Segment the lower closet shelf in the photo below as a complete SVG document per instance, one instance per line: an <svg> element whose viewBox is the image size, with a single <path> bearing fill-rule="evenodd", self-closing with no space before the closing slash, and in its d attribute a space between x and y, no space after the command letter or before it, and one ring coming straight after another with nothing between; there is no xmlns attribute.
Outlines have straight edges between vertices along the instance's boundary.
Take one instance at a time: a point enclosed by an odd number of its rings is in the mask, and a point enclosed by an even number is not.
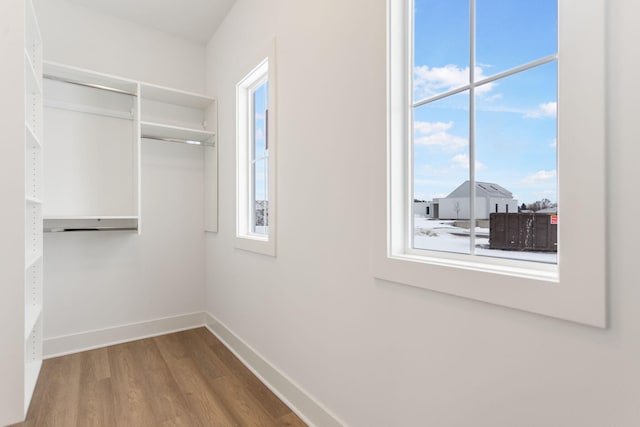
<svg viewBox="0 0 640 427"><path fill-rule="evenodd" d="M138 231L138 216L83 216L81 217L44 217L44 232L60 232L83 231Z"/></svg>

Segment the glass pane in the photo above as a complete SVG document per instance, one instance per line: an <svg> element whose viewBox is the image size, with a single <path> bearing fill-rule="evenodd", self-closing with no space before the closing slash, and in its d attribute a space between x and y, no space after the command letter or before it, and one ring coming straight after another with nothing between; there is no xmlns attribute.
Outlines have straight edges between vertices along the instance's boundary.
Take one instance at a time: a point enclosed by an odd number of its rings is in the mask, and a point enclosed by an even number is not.
<svg viewBox="0 0 640 427"><path fill-rule="evenodd" d="M413 172L413 197L414 201L413 248L469 254L470 250L469 224L469 197L464 195L464 185L469 180L469 112L468 108L469 92L462 93L433 102L414 109Z"/></svg>
<svg viewBox="0 0 640 427"><path fill-rule="evenodd" d="M557 263L557 227L551 223L557 222L557 117L557 64L554 62L499 80L493 90L495 98L489 101L482 95L477 95L476 112L476 169L477 191L476 214L479 221L475 254L552 263Z"/></svg>
<svg viewBox="0 0 640 427"><path fill-rule="evenodd" d="M267 89L267 81L255 89L253 96L254 112L254 159L266 156L266 109L268 108Z"/></svg>
<svg viewBox="0 0 640 427"><path fill-rule="evenodd" d="M414 0L414 100L418 101L469 83L469 57L470 53L469 16L470 7L469 0Z"/></svg>
<svg viewBox="0 0 640 427"><path fill-rule="evenodd" d="M268 216L268 164L266 159L255 161L254 166L254 178L253 182L254 190L254 198L253 196L254 209L253 232L261 234L267 234Z"/></svg>
<svg viewBox="0 0 640 427"><path fill-rule="evenodd" d="M476 0L476 63L484 76L492 75L556 53L557 49L557 0Z"/></svg>

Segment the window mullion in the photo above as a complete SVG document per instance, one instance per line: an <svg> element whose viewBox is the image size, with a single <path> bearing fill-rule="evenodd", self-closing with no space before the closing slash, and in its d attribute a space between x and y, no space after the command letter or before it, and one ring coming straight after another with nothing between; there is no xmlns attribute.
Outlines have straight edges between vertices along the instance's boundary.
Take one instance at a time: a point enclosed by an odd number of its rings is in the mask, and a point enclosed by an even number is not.
<svg viewBox="0 0 640 427"><path fill-rule="evenodd" d="M465 91L469 89L471 85L466 85L459 87L442 93L428 98L423 99L412 104L413 109L429 103L432 103L441 99L450 97L457 94Z"/></svg>
<svg viewBox="0 0 640 427"><path fill-rule="evenodd" d="M469 183L470 187L469 198L470 196L469 205L470 251L471 256L475 254L475 243L476 237L475 228L476 223L475 200L476 202L475 167L476 163L475 158L476 153L475 146L475 49L475 43L476 39L475 30L475 0L470 0L470 58L469 75L470 81L469 104Z"/></svg>
<svg viewBox="0 0 640 427"><path fill-rule="evenodd" d="M414 109L418 107L413 104L414 100L414 74L413 67L415 59L414 44L414 40L413 35L415 30L414 15L415 5L413 0L405 3L410 5L405 12L406 24L410 30L404 33L407 65L408 76L406 82L407 99L409 105L407 109L408 131L407 140L410 141L410 146L405 149L406 156L407 174L405 174L407 193L404 198L406 211L404 215L406 225L404 246L405 250L411 250L414 246L414 236L415 218L413 212L414 186L414 158L415 154L414 133Z"/></svg>

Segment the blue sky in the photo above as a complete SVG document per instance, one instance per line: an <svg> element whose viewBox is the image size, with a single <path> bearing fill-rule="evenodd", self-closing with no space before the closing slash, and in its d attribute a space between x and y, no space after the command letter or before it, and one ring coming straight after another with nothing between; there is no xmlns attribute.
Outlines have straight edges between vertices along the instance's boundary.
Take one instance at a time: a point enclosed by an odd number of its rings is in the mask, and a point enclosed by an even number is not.
<svg viewBox="0 0 640 427"><path fill-rule="evenodd" d="M253 103L255 120L254 123L254 136L253 157L256 161L254 165L254 191L255 200L268 200L268 162L265 156L267 156L266 137L265 133L266 129L265 113L268 105L268 84L265 82L257 88L254 93Z"/></svg>
<svg viewBox="0 0 640 427"><path fill-rule="evenodd" d="M556 202L556 146L557 64L553 62L476 88L476 180L494 182L512 191L519 202L531 203L544 197ZM557 40L557 0L476 0L476 76L486 77L556 53ZM414 197L429 200L435 197L444 197L469 177L469 92L456 95L414 109ZM468 83L469 65L469 0L415 0L414 100L418 101Z"/></svg>

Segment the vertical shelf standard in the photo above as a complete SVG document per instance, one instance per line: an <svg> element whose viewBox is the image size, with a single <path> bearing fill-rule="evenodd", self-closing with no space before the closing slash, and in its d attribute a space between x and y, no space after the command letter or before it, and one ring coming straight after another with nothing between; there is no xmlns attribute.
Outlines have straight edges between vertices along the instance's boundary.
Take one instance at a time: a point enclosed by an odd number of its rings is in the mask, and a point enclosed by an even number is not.
<svg viewBox="0 0 640 427"><path fill-rule="evenodd" d="M43 170L43 81L42 40L33 5L31 0L25 0L24 79L24 124L25 196L25 217L24 221L25 233L24 320L24 414L26 415L42 364L42 310L43 280L42 276L43 252L43 212L42 192Z"/></svg>

